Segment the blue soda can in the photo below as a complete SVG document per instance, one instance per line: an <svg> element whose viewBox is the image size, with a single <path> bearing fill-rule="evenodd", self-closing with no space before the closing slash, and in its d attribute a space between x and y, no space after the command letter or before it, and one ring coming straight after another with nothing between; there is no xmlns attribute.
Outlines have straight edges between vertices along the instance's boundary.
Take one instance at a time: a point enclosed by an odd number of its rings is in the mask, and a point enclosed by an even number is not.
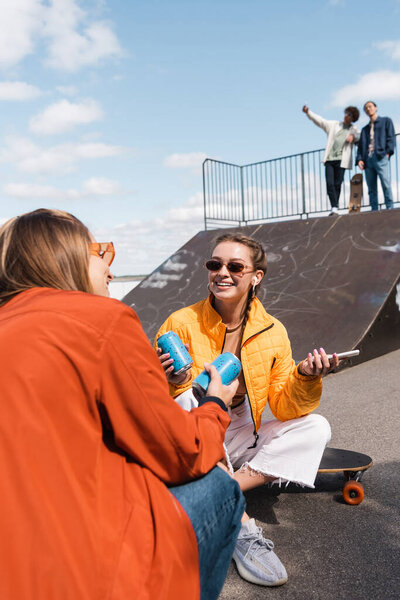
<svg viewBox="0 0 400 600"><path fill-rule="evenodd" d="M172 331L169 331L159 337L157 341L157 345L161 349L163 354L169 353L172 360L173 360L174 374L179 374L184 372L192 367L193 361L185 346L176 333Z"/></svg>
<svg viewBox="0 0 400 600"><path fill-rule="evenodd" d="M215 366L221 377L222 382L225 386L229 384L240 374L241 368L241 362L235 355L229 352L225 352L216 358L211 364ZM192 385L193 393L198 400L206 394L210 381L210 377L207 371L205 370L195 378Z"/></svg>

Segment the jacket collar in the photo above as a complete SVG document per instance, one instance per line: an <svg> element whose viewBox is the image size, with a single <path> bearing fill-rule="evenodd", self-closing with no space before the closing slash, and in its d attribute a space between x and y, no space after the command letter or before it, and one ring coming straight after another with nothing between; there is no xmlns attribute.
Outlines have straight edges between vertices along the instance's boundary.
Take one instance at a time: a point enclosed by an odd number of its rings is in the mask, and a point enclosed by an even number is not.
<svg viewBox="0 0 400 600"><path fill-rule="evenodd" d="M212 301L213 295L210 293L208 297L203 302L203 308L202 312L204 325L206 329L213 337L218 339L221 335L224 336L226 328L222 321L221 317L218 312L214 309L212 305Z"/></svg>
<svg viewBox="0 0 400 600"><path fill-rule="evenodd" d="M245 341L251 337L269 327L273 324L273 319L265 310L260 300L256 297L253 301L250 309L250 313L245 328L243 339ZM225 335L226 327L222 321L221 317L217 311L212 307L212 294L210 294L207 299L204 300L203 309L203 321L206 328L215 339L222 335Z"/></svg>
<svg viewBox="0 0 400 600"><path fill-rule="evenodd" d="M382 120L382 117L380 117L379 114L374 122L374 125L378 122ZM371 123L371 121L368 121L368 127L370 127Z"/></svg>

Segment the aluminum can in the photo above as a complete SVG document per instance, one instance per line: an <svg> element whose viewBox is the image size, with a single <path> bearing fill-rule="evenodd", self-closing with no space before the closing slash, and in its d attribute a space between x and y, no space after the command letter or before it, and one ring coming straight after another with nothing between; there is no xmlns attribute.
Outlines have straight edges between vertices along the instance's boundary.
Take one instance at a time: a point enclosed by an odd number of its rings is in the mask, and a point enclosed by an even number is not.
<svg viewBox="0 0 400 600"><path fill-rule="evenodd" d="M228 385L240 374L241 368L241 362L235 355L229 352L225 352L216 358L211 364L215 366L221 377L222 382L224 385ZM210 377L207 371L205 370L195 378L192 385L193 393L198 401L206 394L210 381Z"/></svg>
<svg viewBox="0 0 400 600"><path fill-rule="evenodd" d="M170 357L173 361L173 368L174 366L173 374L177 375L186 371L191 368L193 361L189 353L177 334L173 331L169 331L159 337L157 341L158 348L161 348L163 354L169 353Z"/></svg>

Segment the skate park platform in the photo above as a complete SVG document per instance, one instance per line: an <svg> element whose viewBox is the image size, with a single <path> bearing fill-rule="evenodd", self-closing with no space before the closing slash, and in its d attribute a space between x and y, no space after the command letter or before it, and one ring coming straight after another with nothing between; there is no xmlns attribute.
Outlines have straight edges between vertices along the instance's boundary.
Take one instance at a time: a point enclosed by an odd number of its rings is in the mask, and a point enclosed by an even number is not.
<svg viewBox="0 0 400 600"><path fill-rule="evenodd" d="M262 242L267 251L268 271L259 289L259 297L268 312L282 321L288 331L295 360L300 362L310 351L321 346L330 353L360 348L360 357L342 362L343 367L358 363L400 348L400 209L388 211L372 212L248 226L230 230L248 235ZM213 241L222 230L201 231L122 299L138 313L145 331L151 341L160 326L170 313L204 298L207 293L207 273L203 266L210 253Z"/></svg>

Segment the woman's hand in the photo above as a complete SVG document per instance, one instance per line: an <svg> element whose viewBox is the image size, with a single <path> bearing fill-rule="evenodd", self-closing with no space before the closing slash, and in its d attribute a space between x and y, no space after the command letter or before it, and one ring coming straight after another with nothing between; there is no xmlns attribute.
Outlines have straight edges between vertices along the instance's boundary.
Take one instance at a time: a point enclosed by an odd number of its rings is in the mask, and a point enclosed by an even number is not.
<svg viewBox="0 0 400 600"><path fill-rule="evenodd" d="M190 376L191 369L177 375L173 373L173 361L170 357L170 353L163 354L161 349L157 347L157 354L166 375L167 381L172 384L177 385L181 385L188 381ZM187 344L185 344L187 351L189 348Z"/></svg>
<svg viewBox="0 0 400 600"><path fill-rule="evenodd" d="M339 360L335 352L330 360L324 349L320 347L319 352L315 348L312 354L310 352L306 359L299 363L298 368L299 374L309 376L317 376L321 375L323 376L337 368Z"/></svg>
<svg viewBox="0 0 400 600"><path fill-rule="evenodd" d="M237 390L239 383L238 377L232 382L228 385L223 385L219 374L215 366L211 364L205 363L204 366L206 370L210 376L210 382L206 394L209 396L215 396L221 399L224 403L226 407L229 407L232 403L233 398Z"/></svg>
<svg viewBox="0 0 400 600"><path fill-rule="evenodd" d="M302 111L307 114L308 114L309 110L308 106L306 105L305 104L302 108Z"/></svg>

